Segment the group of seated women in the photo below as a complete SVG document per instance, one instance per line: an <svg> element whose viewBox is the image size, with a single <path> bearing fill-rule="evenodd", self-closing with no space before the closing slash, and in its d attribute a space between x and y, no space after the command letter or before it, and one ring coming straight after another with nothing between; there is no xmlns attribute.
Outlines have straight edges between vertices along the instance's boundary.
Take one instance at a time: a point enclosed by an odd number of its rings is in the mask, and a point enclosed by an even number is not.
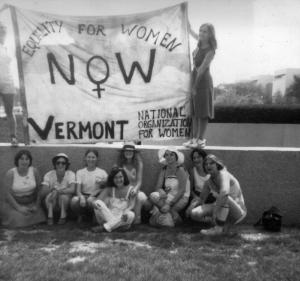
<svg viewBox="0 0 300 281"><path fill-rule="evenodd" d="M85 167L77 171L76 174L69 169L70 165L69 157L64 153L57 154L52 158L53 169L45 174L42 181L36 168L32 167L32 154L27 150L21 150L15 155L14 167L7 172L4 181L4 195L1 213L2 226L11 227L22 227L45 222L49 225L58 224L65 224L69 211L76 215L79 223L88 218L93 219L97 226L92 228L95 232L105 231L110 232L118 228L127 229L133 224L141 224L141 215L142 209L150 215L149 223L153 226L173 227L186 218L201 222L211 222L212 228L201 230L201 233L210 235L223 233L225 223L239 223L246 215L246 209L242 192L238 180L229 172L221 161L215 156L197 148L191 151L191 157L193 166L189 174L184 167L184 155L174 147L166 147L158 151L158 157L161 168L154 191L148 195L141 191L143 180L143 163L141 154L135 147L133 143L126 143L121 150L119 162L113 167L108 175L106 171L98 167L99 156L97 150L91 149L87 150L84 157Z"/></svg>

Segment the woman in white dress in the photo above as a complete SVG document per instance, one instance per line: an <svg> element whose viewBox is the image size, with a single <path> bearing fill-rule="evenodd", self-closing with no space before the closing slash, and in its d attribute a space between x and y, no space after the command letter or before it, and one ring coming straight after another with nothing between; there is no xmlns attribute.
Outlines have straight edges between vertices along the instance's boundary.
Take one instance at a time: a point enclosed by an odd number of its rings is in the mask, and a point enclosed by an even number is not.
<svg viewBox="0 0 300 281"><path fill-rule="evenodd" d="M37 224L46 221L46 217L41 207L40 196L40 177L36 168L32 167L32 158L31 153L27 150L20 150L15 156L15 167L11 169L6 173L4 181L4 201L2 205L2 225L9 227L23 227Z"/></svg>
<svg viewBox="0 0 300 281"><path fill-rule="evenodd" d="M104 231L110 232L121 227L129 229L134 220L135 215L133 211L136 199L136 195L132 195L131 191L133 190L134 186L130 185L127 175L123 168L114 167L110 173L108 177L107 183L107 187L103 191L93 203L95 214L99 226L95 227L92 230L95 232L99 232Z"/></svg>
<svg viewBox="0 0 300 281"><path fill-rule="evenodd" d="M156 184L155 191L150 194L150 200L154 206L151 211L152 215L150 219L150 224L154 226L165 226L172 227L177 223L181 222L181 218L179 212L185 208L188 203L190 194L190 182L188 174L182 166L184 159L184 155L174 147L167 147L158 151L159 161L164 165L161 170Z"/></svg>

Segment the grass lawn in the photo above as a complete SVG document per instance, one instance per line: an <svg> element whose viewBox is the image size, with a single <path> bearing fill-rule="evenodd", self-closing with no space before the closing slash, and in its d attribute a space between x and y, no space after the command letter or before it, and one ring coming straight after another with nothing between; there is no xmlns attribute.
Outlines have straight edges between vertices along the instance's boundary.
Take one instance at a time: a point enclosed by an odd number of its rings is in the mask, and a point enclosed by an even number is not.
<svg viewBox="0 0 300 281"><path fill-rule="evenodd" d="M74 222L70 222L66 225L50 227L43 225L36 228L27 228L16 230L0 229L0 280L11 281L23 281L86 280L164 280L226 280L230 281L239 280L300 280L300 230L296 228L284 228L281 233L269 233L256 230L249 226L243 226L233 230L230 234L219 237L205 237L199 234L200 227L196 226L171 229L156 229L145 225L135 226L129 232L101 233L97 234L90 231L88 227L79 228Z"/></svg>

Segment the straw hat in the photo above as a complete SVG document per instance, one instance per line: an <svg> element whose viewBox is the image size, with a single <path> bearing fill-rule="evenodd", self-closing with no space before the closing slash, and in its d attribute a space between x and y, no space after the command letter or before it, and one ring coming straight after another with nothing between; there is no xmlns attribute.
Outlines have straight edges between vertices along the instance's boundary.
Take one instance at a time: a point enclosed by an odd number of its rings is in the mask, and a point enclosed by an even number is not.
<svg viewBox="0 0 300 281"><path fill-rule="evenodd" d="M122 148L122 151L131 151L136 152L136 150L135 146L133 142L128 142L124 143L124 144Z"/></svg>
<svg viewBox="0 0 300 281"><path fill-rule="evenodd" d="M205 157L204 162L205 164L206 160L210 159L211 160L215 163L219 165L222 169L225 167L224 163L216 156L212 154L209 154Z"/></svg>
<svg viewBox="0 0 300 281"><path fill-rule="evenodd" d="M177 150L177 148L171 146L169 147L163 148L158 151L158 153L159 163L164 164L166 164L166 160L164 156L166 152L167 151L174 152L177 156L177 163L180 165L184 163L184 154L181 152Z"/></svg>

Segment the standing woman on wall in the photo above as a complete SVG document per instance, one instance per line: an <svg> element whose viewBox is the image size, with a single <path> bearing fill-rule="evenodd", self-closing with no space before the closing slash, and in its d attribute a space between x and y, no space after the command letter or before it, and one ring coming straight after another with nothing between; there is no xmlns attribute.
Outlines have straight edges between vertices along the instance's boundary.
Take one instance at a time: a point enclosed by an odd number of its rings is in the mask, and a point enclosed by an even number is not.
<svg viewBox="0 0 300 281"><path fill-rule="evenodd" d="M206 131L209 118L214 119L213 92L213 83L209 68L214 57L217 46L217 43L215 35L215 30L212 24L206 23L201 25L199 31L199 36L189 28L191 35L199 41L196 48L193 52L193 59L194 67L192 73L192 81L191 90L192 94L191 105L192 127L192 139L182 145L189 147L197 147L204 148L206 144L206 140L204 138Z"/></svg>
<svg viewBox="0 0 300 281"><path fill-rule="evenodd" d="M13 110L14 103L14 99L16 92L13 81L11 70L10 68L11 58L8 56L7 51L4 45L6 37L6 26L0 21L0 65L1 69L0 76L0 96L2 99L7 117L9 127L10 131L10 136L11 144L15 146L18 144L16 136L16 122Z"/></svg>

